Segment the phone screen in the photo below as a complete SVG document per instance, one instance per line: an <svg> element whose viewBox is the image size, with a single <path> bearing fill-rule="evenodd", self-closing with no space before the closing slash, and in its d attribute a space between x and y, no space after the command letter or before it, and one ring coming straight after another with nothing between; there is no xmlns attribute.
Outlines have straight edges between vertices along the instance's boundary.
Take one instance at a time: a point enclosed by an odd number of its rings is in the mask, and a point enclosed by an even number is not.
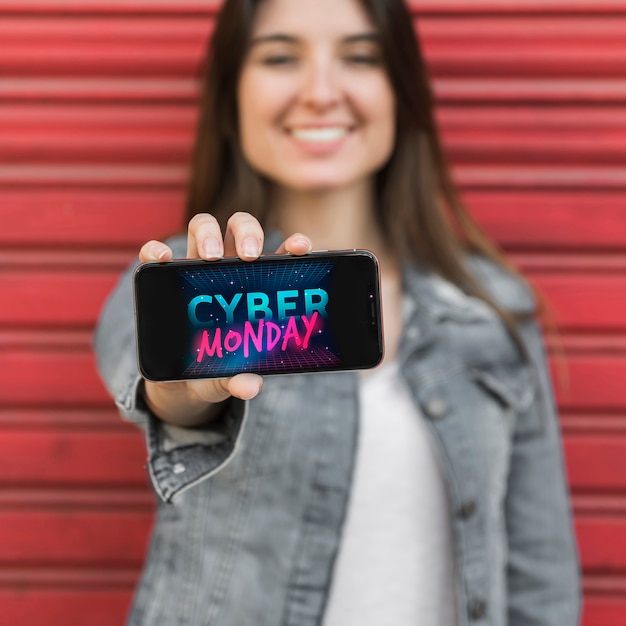
<svg viewBox="0 0 626 626"><path fill-rule="evenodd" d="M163 264L150 263L139 266L134 275L139 367L144 377L154 381L166 381L226 377L242 372L273 374L372 368L379 363L383 354L378 264L374 256L366 251L314 253L305 256L275 255L251 262L229 259L211 262L199 261L175 261Z"/></svg>

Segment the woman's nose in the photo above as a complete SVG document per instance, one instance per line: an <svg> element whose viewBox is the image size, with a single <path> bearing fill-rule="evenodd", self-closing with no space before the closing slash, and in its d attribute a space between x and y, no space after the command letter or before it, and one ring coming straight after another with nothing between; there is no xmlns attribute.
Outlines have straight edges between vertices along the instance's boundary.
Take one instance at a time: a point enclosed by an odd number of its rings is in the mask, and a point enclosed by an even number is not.
<svg viewBox="0 0 626 626"><path fill-rule="evenodd" d="M322 110L329 108L337 104L341 96L341 87L337 71L331 62L318 62L310 64L307 68L304 78L301 93L301 99L302 103L311 108Z"/></svg>

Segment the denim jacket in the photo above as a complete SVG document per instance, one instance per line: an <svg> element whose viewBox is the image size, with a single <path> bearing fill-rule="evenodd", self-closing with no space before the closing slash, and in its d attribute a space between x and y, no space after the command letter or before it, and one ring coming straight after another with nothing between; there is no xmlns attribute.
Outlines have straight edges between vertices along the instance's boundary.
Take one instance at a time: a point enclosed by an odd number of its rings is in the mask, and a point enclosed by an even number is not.
<svg viewBox="0 0 626 626"><path fill-rule="evenodd" d="M159 500L148 556L129 618L130 626L315 626L322 621L349 496L358 430L357 376L354 372L266 377L261 395L247 402L232 399L224 417L199 429L183 429L164 424L144 407L136 362L130 269L105 304L94 341L101 374L123 416L145 429L149 457L147 466ZM580 576L558 426L541 337L535 321L520 322L519 330L529 358L524 358L493 309L440 278L412 267L405 270L404 289L412 305L405 322L398 355L401 373L441 452L451 506L458 626L570 626L580 623ZM511 312L532 312L533 300L525 284L490 263L472 258L471 267L498 304ZM185 256L185 240L179 237L170 242L177 256Z"/></svg>

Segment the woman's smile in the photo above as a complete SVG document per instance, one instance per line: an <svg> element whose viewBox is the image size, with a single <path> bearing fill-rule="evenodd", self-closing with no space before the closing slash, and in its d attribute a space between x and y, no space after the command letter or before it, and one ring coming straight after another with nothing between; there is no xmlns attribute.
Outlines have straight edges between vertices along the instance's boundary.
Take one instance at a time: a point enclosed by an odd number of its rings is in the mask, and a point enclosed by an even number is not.
<svg viewBox="0 0 626 626"><path fill-rule="evenodd" d="M335 142L345 137L349 132L349 128L344 126L324 126L322 127L298 127L289 129L288 132L296 139L302 142L309 143L326 143Z"/></svg>
<svg viewBox="0 0 626 626"><path fill-rule="evenodd" d="M341 149L350 135L352 127L341 125L328 125L324 126L299 126L288 128L287 133L294 141L297 148L303 152L311 155L320 157L333 155Z"/></svg>

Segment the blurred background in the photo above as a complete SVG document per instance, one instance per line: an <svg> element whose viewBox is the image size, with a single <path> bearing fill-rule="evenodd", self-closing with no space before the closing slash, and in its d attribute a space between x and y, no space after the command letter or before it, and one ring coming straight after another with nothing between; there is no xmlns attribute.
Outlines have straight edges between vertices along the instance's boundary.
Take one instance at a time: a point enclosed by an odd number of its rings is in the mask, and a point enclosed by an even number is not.
<svg viewBox="0 0 626 626"><path fill-rule="evenodd" d="M90 345L94 323L105 296L144 240L178 230L181 221L186 167L194 125L197 69L219 2L207 0L0 0L0 624L50 626L122 626L143 557L151 524L153 500L144 469L145 451L140 433L120 421L95 372ZM435 80L441 126L457 179L474 215L545 294L558 327L565 362L555 369L569 475L584 570L585 626L624 626L626 620L626 0L420 0L411 4Z"/></svg>

